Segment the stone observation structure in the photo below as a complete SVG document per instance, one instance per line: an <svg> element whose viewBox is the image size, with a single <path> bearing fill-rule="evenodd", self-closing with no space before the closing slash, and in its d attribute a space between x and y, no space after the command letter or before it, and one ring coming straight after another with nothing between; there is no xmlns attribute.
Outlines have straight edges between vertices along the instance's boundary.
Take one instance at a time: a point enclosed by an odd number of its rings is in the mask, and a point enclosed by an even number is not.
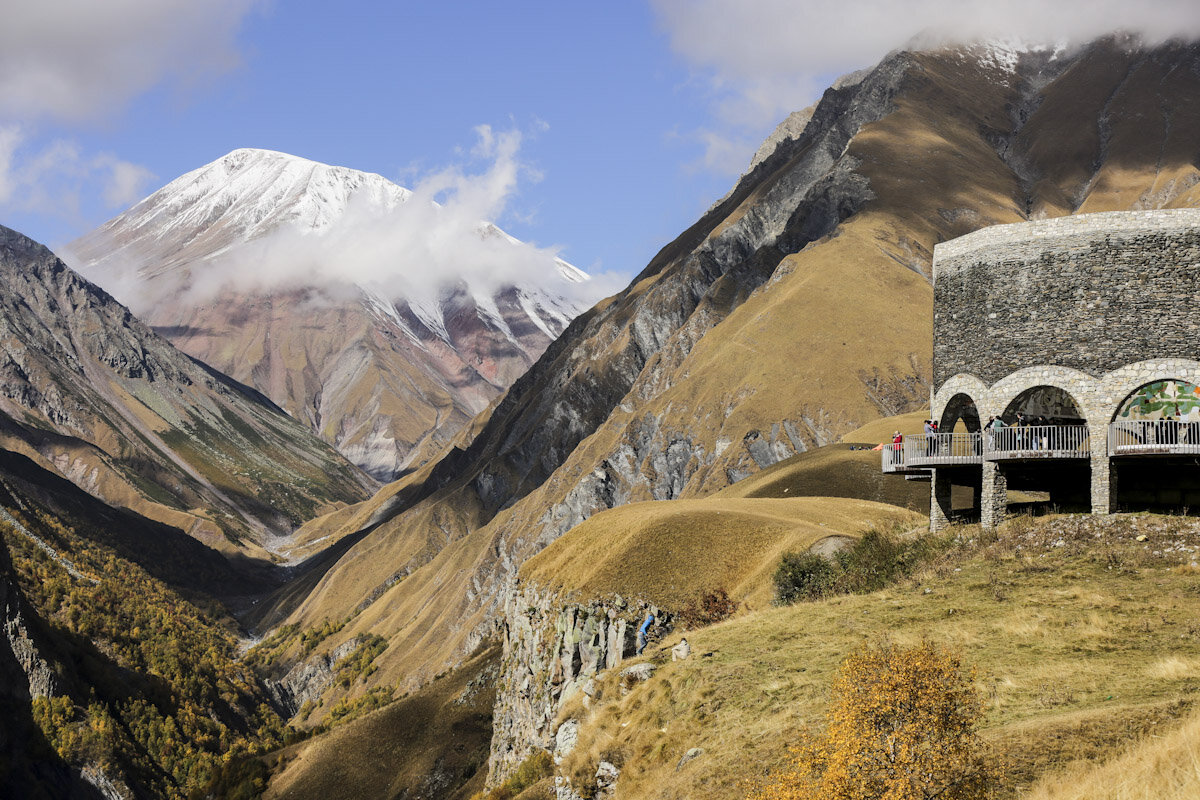
<svg viewBox="0 0 1200 800"><path fill-rule="evenodd" d="M937 530L952 517L954 486L971 487L973 504L985 527L993 527L1006 511L1009 489L1038 493L1064 508L1082 507L1103 515L1119 508L1200 507L1200 208L1086 214L987 228L934 247L935 294L932 417L940 423L936 436L907 436L901 445L884 449L884 471L928 474L932 481L931 527ZM991 416L1004 423L985 429Z"/></svg>

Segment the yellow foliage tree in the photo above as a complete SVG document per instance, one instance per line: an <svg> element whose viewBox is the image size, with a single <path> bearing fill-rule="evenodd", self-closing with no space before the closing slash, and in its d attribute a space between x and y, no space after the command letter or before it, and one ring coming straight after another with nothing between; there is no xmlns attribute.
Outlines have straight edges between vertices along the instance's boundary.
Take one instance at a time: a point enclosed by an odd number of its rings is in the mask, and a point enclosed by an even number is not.
<svg viewBox="0 0 1200 800"><path fill-rule="evenodd" d="M808 736L794 751L794 765L773 782L751 793L752 800L975 800L990 797L999 772L995 762L987 756L974 728L982 714L972 671L963 668L960 658L952 651L929 642L907 649L888 643L865 647L844 660L835 683L824 736Z"/></svg>

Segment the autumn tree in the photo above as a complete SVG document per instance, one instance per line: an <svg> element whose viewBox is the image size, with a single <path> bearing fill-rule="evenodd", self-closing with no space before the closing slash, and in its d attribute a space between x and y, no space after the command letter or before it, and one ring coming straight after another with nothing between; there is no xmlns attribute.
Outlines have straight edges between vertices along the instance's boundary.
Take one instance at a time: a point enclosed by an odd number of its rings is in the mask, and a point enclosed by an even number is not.
<svg viewBox="0 0 1200 800"><path fill-rule="evenodd" d="M862 648L844 661L834 684L825 734L807 736L796 749L793 766L769 785L751 794L752 800L975 800L990 797L999 771L985 752L974 727L982 715L972 670L964 669L956 653L927 641L907 649L890 643Z"/></svg>

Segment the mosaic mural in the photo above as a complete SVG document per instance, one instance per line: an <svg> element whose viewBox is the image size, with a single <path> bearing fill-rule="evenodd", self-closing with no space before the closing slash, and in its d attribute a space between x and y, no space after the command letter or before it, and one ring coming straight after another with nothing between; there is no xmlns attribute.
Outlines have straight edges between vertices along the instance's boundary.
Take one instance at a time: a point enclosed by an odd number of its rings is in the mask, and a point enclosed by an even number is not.
<svg viewBox="0 0 1200 800"><path fill-rule="evenodd" d="M1181 420L1200 421L1200 387L1184 381L1166 380L1148 384L1140 388L1127 399L1117 418L1134 420L1172 418Z"/></svg>

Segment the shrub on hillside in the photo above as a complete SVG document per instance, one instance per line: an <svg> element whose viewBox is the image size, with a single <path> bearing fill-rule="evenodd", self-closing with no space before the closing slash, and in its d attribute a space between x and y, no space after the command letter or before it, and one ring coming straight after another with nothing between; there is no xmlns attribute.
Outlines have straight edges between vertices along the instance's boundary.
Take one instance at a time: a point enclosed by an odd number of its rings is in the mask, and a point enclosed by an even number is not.
<svg viewBox="0 0 1200 800"><path fill-rule="evenodd" d="M677 621L687 630L693 630L720 622L733 616L739 608L739 603L731 599L723 587L701 593L688 601L676 616Z"/></svg>
<svg viewBox="0 0 1200 800"><path fill-rule="evenodd" d="M814 553L807 553L788 552L783 554L774 576L774 582L778 603L787 604L803 600L818 599L831 591L840 570L832 561Z"/></svg>
<svg viewBox="0 0 1200 800"><path fill-rule="evenodd" d="M796 757L791 767L772 782L751 793L751 800L809 800L836 798L843 800L930 800L978 800L992 796L999 773L996 763L986 754L974 727L983 714L971 670L964 669L957 654L927 641L908 649L891 644L865 647L844 660L834 684L825 733L806 737L795 750Z"/></svg>
<svg viewBox="0 0 1200 800"><path fill-rule="evenodd" d="M812 553L784 553L774 576L777 601L782 604L815 599L832 594L853 593L866 593L878 590L913 572L921 565L929 562L949 546L950 538L926 534L908 540L872 529L866 532L850 547L839 552L830 560Z"/></svg>

